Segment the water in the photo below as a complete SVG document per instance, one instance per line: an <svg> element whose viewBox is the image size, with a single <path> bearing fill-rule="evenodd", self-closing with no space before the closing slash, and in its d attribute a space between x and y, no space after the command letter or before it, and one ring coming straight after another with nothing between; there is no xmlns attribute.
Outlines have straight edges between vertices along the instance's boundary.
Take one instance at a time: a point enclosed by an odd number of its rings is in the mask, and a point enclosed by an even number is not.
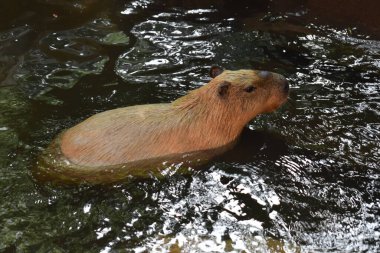
<svg viewBox="0 0 380 253"><path fill-rule="evenodd" d="M0 252L169 252L279 252L378 252L380 248L380 178L380 85L380 35L376 1L367 1L365 5L349 2L307 1L155 1L151 0L129 1L36 1L16 0L0 4L0 195ZM276 113L259 116L247 126L237 147L209 164L188 174L177 173L176 168L168 169L163 178L129 179L116 185L106 186L54 186L36 181L30 171L41 152L59 132L100 111L130 105L171 101L208 81L208 68L215 63L229 69L251 68L271 70L287 76L291 84L290 101Z"/></svg>

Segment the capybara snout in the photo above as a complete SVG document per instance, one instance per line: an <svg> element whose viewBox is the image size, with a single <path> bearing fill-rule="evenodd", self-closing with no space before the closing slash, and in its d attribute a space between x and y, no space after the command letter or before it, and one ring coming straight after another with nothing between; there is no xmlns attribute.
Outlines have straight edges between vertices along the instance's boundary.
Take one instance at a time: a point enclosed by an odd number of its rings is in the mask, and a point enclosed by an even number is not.
<svg viewBox="0 0 380 253"><path fill-rule="evenodd" d="M289 90L289 83L287 79L283 76L279 74L274 73L272 74L277 76L277 77L279 88L286 96L288 96Z"/></svg>
<svg viewBox="0 0 380 253"><path fill-rule="evenodd" d="M262 113L271 112L279 107L288 99L290 87L288 81L283 75L267 71L261 71L257 74L264 80L263 82L267 91L268 92L262 92L261 96L266 100L262 103L263 107Z"/></svg>

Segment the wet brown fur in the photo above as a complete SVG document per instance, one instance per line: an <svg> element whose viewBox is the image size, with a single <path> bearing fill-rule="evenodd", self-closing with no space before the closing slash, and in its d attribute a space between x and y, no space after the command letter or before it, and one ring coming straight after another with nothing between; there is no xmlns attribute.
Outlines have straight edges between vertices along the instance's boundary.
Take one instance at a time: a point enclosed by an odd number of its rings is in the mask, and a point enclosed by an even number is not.
<svg viewBox="0 0 380 253"><path fill-rule="evenodd" d="M60 144L61 151L65 158L73 163L81 166L94 167L114 165L177 154L184 154L197 151L213 149L227 145L235 141L246 124L258 114L273 111L286 101L288 93L282 90L284 80L282 76L272 73L267 78L262 78L258 75L258 71L250 70L227 71L226 70L202 87L192 91L187 95L178 99L171 103L159 104L138 105L106 111L95 115L66 131L61 135ZM244 88L253 84L257 89L251 93L244 92ZM225 93L221 95L218 91L218 87L224 83L227 87Z"/></svg>

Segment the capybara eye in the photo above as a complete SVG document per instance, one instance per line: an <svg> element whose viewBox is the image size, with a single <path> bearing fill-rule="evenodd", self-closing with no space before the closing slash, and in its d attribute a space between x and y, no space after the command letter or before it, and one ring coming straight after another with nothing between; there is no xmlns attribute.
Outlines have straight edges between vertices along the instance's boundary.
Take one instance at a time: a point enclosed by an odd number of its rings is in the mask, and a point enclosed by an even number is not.
<svg viewBox="0 0 380 253"><path fill-rule="evenodd" d="M254 92L252 91L256 90L256 87L255 87L251 85L250 85L246 87L245 86L244 91L245 91L249 93Z"/></svg>

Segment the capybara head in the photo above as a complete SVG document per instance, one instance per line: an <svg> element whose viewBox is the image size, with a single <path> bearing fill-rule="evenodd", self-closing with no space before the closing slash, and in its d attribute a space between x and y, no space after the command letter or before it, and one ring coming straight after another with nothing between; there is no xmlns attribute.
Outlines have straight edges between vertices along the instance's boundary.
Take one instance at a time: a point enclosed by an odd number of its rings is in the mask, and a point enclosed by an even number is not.
<svg viewBox="0 0 380 253"><path fill-rule="evenodd" d="M203 116L207 118L206 124L210 127L215 127L222 128L226 124L226 128L235 129L232 131L239 131L251 120L257 115L263 113L271 112L278 108L287 100L289 92L289 86L288 82L282 75L266 71L252 70L238 70L234 71L228 70L224 70L219 67L211 67L210 74L213 79L207 84L198 89L191 91L188 95L181 98L174 102L186 111L190 111L194 114L201 117Z"/></svg>
<svg viewBox="0 0 380 253"><path fill-rule="evenodd" d="M220 101L216 104L224 104L234 113L238 113L240 117L245 117L249 120L256 116L257 114L271 112L278 108L287 100L289 91L289 83L282 75L266 71L252 70L238 70L236 71L224 70L219 67L211 67L210 74L213 79L208 85L209 100Z"/></svg>

